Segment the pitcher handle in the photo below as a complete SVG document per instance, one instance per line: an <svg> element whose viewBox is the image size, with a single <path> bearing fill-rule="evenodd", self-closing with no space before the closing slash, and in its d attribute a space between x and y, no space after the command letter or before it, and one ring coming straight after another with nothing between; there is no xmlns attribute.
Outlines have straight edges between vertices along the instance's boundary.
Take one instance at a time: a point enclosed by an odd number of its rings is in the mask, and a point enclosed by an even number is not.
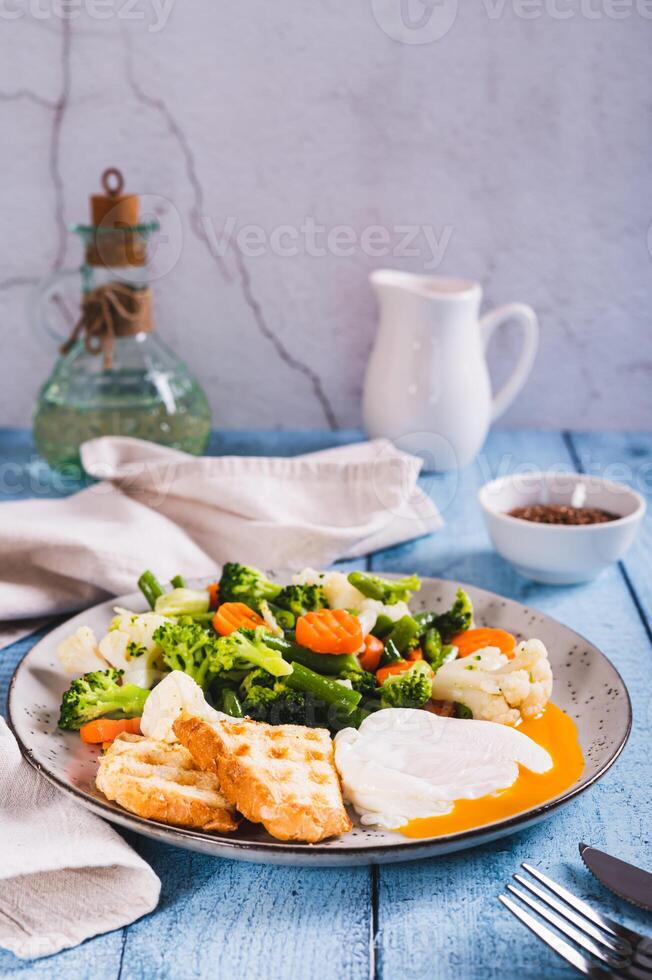
<svg viewBox="0 0 652 980"><path fill-rule="evenodd" d="M30 317L35 327L43 330L59 344L66 341L74 324L74 320L62 333L53 326L50 318L47 314L47 307L56 291L65 281L74 276L80 278L80 268L68 268L58 270L45 278L37 284L29 299Z"/></svg>
<svg viewBox="0 0 652 980"><path fill-rule="evenodd" d="M510 303L490 312L481 318L480 323L483 334L486 348L496 328L511 320L517 321L523 330L522 347L519 357L511 375L493 398L492 421L494 421L505 412L523 386L532 369L538 347L539 329L537 316L529 306L519 303Z"/></svg>

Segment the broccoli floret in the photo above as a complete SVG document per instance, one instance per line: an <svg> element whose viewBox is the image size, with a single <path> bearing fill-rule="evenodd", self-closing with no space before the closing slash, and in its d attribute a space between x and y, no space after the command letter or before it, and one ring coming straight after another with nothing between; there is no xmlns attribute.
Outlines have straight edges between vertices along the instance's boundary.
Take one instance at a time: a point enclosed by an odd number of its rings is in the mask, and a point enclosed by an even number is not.
<svg viewBox="0 0 652 980"><path fill-rule="evenodd" d="M419 590L421 586L421 582L418 576L414 575L395 581L391 581L363 572L355 571L348 574L348 582L365 596L379 601L386 605L392 605L402 601L408 602L413 593Z"/></svg>
<svg viewBox="0 0 652 980"><path fill-rule="evenodd" d="M289 611L296 619L310 611L315 611L327 607L328 605L324 591L321 586L313 584L311 585L289 585L282 589L272 604L274 610L279 609Z"/></svg>
<svg viewBox="0 0 652 980"><path fill-rule="evenodd" d="M209 668L212 673L217 674L224 670L231 670L249 667L261 667L276 678L292 673L292 668L279 652L266 645L266 628L260 627L255 630L241 629L213 640L208 655L210 663Z"/></svg>
<svg viewBox="0 0 652 980"><path fill-rule="evenodd" d="M339 679L350 681L353 689L360 692L364 698L377 696L378 690L375 677L371 672L360 670L345 670L339 674Z"/></svg>
<svg viewBox="0 0 652 980"><path fill-rule="evenodd" d="M458 587L455 601L451 609L436 618L433 625L438 631L444 644L448 644L457 633L465 631L470 628L473 618L473 609L471 601L467 593L462 589Z"/></svg>
<svg viewBox="0 0 652 980"><path fill-rule="evenodd" d="M407 671L397 674L390 675L383 684L380 691L382 708L421 708L430 698L434 674L431 667L424 660L418 660Z"/></svg>
<svg viewBox="0 0 652 980"><path fill-rule="evenodd" d="M120 718L138 717L142 714L143 708L150 691L132 684L120 684L121 671L112 668L107 670L90 672L73 681L63 696L60 709L59 727L68 730L76 730L89 721L108 715Z"/></svg>
<svg viewBox="0 0 652 980"><path fill-rule="evenodd" d="M185 621L181 623L165 623L155 631L154 638L163 650L163 662L172 670L180 670L192 677L202 688L206 687L209 679L209 665L208 650L214 642L213 635L197 623Z"/></svg>
<svg viewBox="0 0 652 980"><path fill-rule="evenodd" d="M219 596L220 602L242 602L259 613L259 604L262 600L273 601L282 590L281 586L269 581L262 572L254 568L234 562L229 562L224 565L219 585Z"/></svg>
<svg viewBox="0 0 652 980"><path fill-rule="evenodd" d="M244 713L258 720L273 724L306 724L306 703L304 693L293 690L264 670L258 669L250 672L241 684L240 696Z"/></svg>

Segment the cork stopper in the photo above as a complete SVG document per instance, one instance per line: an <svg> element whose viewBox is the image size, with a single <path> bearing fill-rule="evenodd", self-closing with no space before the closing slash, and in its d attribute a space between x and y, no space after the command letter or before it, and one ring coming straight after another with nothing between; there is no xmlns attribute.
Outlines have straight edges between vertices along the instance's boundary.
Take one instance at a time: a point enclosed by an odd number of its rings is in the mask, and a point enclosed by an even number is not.
<svg viewBox="0 0 652 980"><path fill-rule="evenodd" d="M91 221L95 232L86 249L86 260L89 265L114 267L143 266L146 262L146 248L142 235L134 229L139 223L140 202L138 195L123 195L124 179L120 170L112 166L103 172L101 179L104 194L90 195Z"/></svg>
<svg viewBox="0 0 652 980"><path fill-rule="evenodd" d="M101 178L101 183L105 193L91 196L91 221L94 226L101 226L105 228L122 228L129 226L137 225L139 221L139 197L135 195L123 195L124 183L123 175L119 169L113 167L105 170Z"/></svg>

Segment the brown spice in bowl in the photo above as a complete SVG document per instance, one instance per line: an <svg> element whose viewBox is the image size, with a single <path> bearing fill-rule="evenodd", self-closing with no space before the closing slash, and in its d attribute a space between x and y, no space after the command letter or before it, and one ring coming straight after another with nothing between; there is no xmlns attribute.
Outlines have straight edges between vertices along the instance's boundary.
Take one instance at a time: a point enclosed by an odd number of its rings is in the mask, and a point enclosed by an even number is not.
<svg viewBox="0 0 652 980"><path fill-rule="evenodd" d="M619 515L599 508L583 507L574 507L567 505L551 505L537 504L515 508L507 512L508 516L517 518L535 523L557 525L588 525L604 523L619 519Z"/></svg>

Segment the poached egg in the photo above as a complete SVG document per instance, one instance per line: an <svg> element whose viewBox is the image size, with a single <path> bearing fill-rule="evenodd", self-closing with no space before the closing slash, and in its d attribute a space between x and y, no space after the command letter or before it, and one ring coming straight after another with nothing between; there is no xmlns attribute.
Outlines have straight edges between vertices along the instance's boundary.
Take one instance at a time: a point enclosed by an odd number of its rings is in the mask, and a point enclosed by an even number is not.
<svg viewBox="0 0 652 980"><path fill-rule="evenodd" d="M430 712L417 709L385 709L368 716L358 730L345 729L335 737L335 762L341 778L346 801L353 805L363 825L392 829L402 828L414 821L444 817L454 811L457 801L475 801L506 790L517 782L522 768L538 776L552 771L554 763L551 754L529 736L514 728L492 722L441 717Z"/></svg>

